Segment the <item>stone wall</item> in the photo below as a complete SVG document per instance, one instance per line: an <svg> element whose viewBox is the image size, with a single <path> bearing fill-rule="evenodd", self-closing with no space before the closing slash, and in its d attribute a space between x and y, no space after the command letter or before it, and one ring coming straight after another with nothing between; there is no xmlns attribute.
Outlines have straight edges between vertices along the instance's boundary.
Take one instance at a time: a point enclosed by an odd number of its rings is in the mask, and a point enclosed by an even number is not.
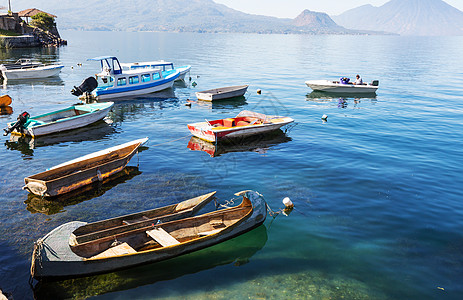
<svg viewBox="0 0 463 300"><path fill-rule="evenodd" d="M24 35L22 36L10 36L0 37L0 48L19 48L34 47L38 47L42 46L42 44L37 36L31 35Z"/></svg>

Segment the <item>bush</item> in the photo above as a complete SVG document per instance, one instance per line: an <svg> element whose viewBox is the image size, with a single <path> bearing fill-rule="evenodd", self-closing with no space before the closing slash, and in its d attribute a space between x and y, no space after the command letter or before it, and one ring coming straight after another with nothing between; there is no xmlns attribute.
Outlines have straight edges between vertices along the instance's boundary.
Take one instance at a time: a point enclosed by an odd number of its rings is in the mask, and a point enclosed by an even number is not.
<svg viewBox="0 0 463 300"><path fill-rule="evenodd" d="M31 17L32 21L31 20L30 25L49 31L54 28L56 27L56 22L55 24L54 18L45 13L39 13Z"/></svg>

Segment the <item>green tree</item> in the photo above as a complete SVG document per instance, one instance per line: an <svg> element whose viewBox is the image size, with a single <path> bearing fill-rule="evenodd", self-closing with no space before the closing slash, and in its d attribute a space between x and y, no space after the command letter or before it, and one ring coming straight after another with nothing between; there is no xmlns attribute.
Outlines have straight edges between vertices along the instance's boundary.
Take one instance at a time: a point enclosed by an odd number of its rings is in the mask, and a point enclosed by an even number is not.
<svg viewBox="0 0 463 300"><path fill-rule="evenodd" d="M31 17L32 21L31 20L30 25L40 28L44 30L48 30L49 31L56 26L54 19L54 18L45 13L39 13Z"/></svg>

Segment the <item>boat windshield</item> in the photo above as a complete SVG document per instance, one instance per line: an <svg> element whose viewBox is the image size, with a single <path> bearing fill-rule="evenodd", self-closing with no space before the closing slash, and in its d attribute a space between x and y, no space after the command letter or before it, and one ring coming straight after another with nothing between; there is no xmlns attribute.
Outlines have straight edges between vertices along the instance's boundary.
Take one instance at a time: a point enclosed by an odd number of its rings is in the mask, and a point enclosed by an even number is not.
<svg viewBox="0 0 463 300"><path fill-rule="evenodd" d="M98 77L98 88L105 88L114 86L114 77L110 76L105 76L103 77Z"/></svg>

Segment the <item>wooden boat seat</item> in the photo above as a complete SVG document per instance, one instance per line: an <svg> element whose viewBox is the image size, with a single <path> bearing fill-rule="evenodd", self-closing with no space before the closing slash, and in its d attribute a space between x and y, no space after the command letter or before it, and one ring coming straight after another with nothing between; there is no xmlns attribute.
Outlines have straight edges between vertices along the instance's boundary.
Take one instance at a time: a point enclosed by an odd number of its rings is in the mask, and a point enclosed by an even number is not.
<svg viewBox="0 0 463 300"><path fill-rule="evenodd" d="M125 254L136 253L137 251L131 247L128 243L125 242L110 248L96 255L91 257L90 259L99 259L106 258L123 255Z"/></svg>
<svg viewBox="0 0 463 300"><path fill-rule="evenodd" d="M164 247L180 244L181 243L163 229L161 228L154 228L154 229L145 232L158 243Z"/></svg>
<svg viewBox="0 0 463 300"><path fill-rule="evenodd" d="M223 216L221 216L223 215L212 218L209 222L210 225L214 227L225 227L224 221L223 220Z"/></svg>
<svg viewBox="0 0 463 300"><path fill-rule="evenodd" d="M130 225L141 222L145 221L150 220L148 217L144 216L141 217L136 219L126 220L122 220L122 223L125 225Z"/></svg>

